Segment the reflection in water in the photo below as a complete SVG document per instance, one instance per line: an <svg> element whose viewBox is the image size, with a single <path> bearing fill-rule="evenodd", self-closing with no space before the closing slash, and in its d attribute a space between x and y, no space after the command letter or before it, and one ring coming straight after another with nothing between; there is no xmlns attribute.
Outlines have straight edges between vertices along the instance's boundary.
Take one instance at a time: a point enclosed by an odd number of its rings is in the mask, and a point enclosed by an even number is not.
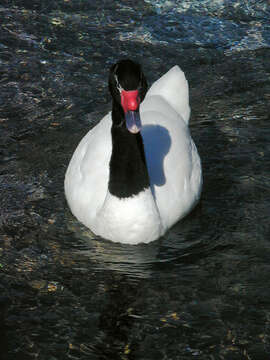
<svg viewBox="0 0 270 360"><path fill-rule="evenodd" d="M117 271L128 276L129 277L134 279L139 278L148 278L151 274L151 270L149 266L155 260L158 249L158 242L154 242L152 245L148 246L142 244L137 246L128 245L116 243L99 238L90 231L77 222L70 220L74 222L70 226L75 237L79 242L77 246L79 248L76 252L78 259L81 255L84 261L90 260L93 266L96 271L107 270Z"/></svg>

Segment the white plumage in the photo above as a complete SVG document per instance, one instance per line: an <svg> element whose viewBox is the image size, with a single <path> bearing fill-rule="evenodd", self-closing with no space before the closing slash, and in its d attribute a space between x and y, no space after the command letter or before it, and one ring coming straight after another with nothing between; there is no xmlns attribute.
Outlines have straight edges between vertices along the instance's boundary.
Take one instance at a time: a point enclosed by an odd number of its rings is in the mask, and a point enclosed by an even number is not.
<svg viewBox="0 0 270 360"><path fill-rule="evenodd" d="M189 103L188 86L185 76L178 66L175 66L152 85L140 107L140 113L142 125L142 135L151 188L144 190L138 194L128 198L118 198L108 192L109 170L109 165L112 149L111 128L112 124L111 113L107 114L95 127L86 134L79 144L72 157L65 176L65 194L72 213L86 226L91 229L94 233L112 241L133 244L150 242L161 236L174 224L191 210L199 200L202 184L201 162L195 145L189 133L188 124L190 113Z"/></svg>

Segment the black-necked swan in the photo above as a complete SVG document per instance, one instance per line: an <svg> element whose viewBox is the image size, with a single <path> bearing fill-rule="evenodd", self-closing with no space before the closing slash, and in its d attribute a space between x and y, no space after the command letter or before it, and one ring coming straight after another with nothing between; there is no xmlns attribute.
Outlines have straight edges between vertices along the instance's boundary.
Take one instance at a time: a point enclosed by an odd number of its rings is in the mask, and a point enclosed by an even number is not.
<svg viewBox="0 0 270 360"><path fill-rule="evenodd" d="M174 224L191 210L199 200L202 184L202 174L200 158L188 128L188 123L190 114L188 84L184 74L177 65L172 68L152 85L148 92L146 80L140 65L130 60L122 60L111 67L109 77L109 89L112 96L112 112L108 113L98 124L85 135L74 152L65 175L65 194L70 208L74 216L97 235L115 242L131 244L148 243L160 237Z"/></svg>

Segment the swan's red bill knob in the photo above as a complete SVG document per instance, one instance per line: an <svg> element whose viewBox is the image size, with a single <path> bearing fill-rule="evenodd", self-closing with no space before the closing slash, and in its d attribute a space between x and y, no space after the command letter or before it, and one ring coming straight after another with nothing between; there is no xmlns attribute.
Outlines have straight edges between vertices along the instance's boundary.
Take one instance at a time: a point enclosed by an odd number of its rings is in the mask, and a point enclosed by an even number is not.
<svg viewBox="0 0 270 360"><path fill-rule="evenodd" d="M139 94L138 90L129 90L131 91L122 90L121 93L121 104L125 113L126 113L129 111L135 111L138 109L140 102Z"/></svg>

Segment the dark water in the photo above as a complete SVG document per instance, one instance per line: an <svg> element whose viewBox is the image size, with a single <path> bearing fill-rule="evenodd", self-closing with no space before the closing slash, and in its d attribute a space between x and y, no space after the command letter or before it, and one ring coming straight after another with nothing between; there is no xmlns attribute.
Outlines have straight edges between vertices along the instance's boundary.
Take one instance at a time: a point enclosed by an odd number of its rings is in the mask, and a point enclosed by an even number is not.
<svg viewBox="0 0 270 360"><path fill-rule="evenodd" d="M267 1L117 1L3 1L0 6L0 192L0 359L45 359L167 359L244 359L261 360L270 358L270 247L269 224L270 202L269 190L270 36L270 7ZM163 238L148 245L126 246L98 239L72 217L65 202L63 191L63 177L71 155L80 139L110 108L110 99L107 89L107 75L109 66L123 56L141 61L150 84L176 63L183 68L189 81L192 113L191 130L202 159L204 175L204 188L199 206Z"/></svg>

